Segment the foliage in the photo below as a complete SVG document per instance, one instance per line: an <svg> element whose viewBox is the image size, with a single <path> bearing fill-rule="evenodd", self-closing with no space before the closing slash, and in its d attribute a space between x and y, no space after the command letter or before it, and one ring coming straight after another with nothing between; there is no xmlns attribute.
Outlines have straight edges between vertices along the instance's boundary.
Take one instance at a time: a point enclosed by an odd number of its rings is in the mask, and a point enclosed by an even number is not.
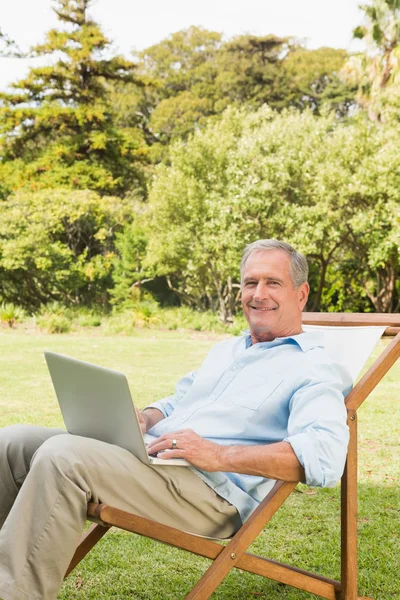
<svg viewBox="0 0 400 600"><path fill-rule="evenodd" d="M17 46L14 40L13 40L6 34L0 29L0 57L21 57L24 55Z"/></svg>
<svg viewBox="0 0 400 600"><path fill-rule="evenodd" d="M132 209L131 201L108 197L100 197L96 193L87 191L45 190L33 193L21 192L0 204L0 295L6 300L14 301L29 310L33 310L52 299L68 304L84 304L107 305L107 290L111 284L111 274L115 257L114 236L131 217Z"/></svg>
<svg viewBox="0 0 400 600"><path fill-rule="evenodd" d="M11 328L18 322L22 321L25 315L23 310L19 307L12 303L3 302L0 306L0 322L7 325Z"/></svg>
<svg viewBox="0 0 400 600"><path fill-rule="evenodd" d="M308 50L289 37L241 35L224 42L220 33L191 26L136 54L134 63L112 53L110 43L88 12L92 0L55 0L60 27L48 32L45 42L32 49L32 56L51 55L52 65L34 69L8 93L0 93L0 301L15 303L32 312L45 305L43 320L61 327L102 322L99 314L114 306L109 326L134 331L134 327L180 327L177 317L165 322L160 306L179 304L182 311L189 306L208 315L216 313L234 328L239 301L239 263L243 246L257 238L276 237L290 241L308 256L311 267L312 292L309 310L400 310L399 261L399 128L400 113L399 36L399 0L375 0L363 7L367 21L354 32L368 42L366 54L348 58L346 51L327 48ZM17 54L16 44L0 33L1 48ZM79 305L95 310L84 317L67 312ZM355 110L354 95L367 111L373 123ZM208 317L195 317L193 328L207 328ZM69 308L60 315L49 306L54 300ZM149 203L142 202L149 189Z"/></svg>
<svg viewBox="0 0 400 600"><path fill-rule="evenodd" d="M101 326L103 315L84 306L66 306L57 301L53 301L41 306L35 314L34 319L35 323L41 331L52 334L61 333L68 333L72 331L78 331L84 328L96 328Z"/></svg>
<svg viewBox="0 0 400 600"><path fill-rule="evenodd" d="M110 42L87 12L91 0L57 0L55 11L62 25L61 29L53 29L48 32L44 43L36 46L32 51L33 56L55 56L55 62L51 65L31 69L26 78L13 84L13 92L0 94L0 181L0 197L4 198L13 191L22 189L33 190L60 187L95 190L102 194L122 194L131 187L144 185L143 161L146 156L145 143L140 129L123 129L116 127L107 82L139 83L135 75L135 65L120 56L110 57Z"/></svg>
<svg viewBox="0 0 400 600"><path fill-rule="evenodd" d="M218 75L216 79L217 102L219 110L223 109L230 104L242 104L249 103L254 107L267 103L274 108L281 108L285 106L284 91L280 84L280 77L282 70L282 59L289 51L288 39L272 35L264 36L243 35L235 37L223 45L218 55Z"/></svg>
<svg viewBox="0 0 400 600"><path fill-rule="evenodd" d="M137 54L138 72L146 84L137 92L119 87L116 97L117 105L122 106L126 118L130 114L129 121L139 123L149 143L158 146L158 142L166 144L177 138L185 138L198 129L204 128L206 121L219 115L230 105L240 106L248 105L254 109L265 103L278 110L291 106L301 108L310 107L318 114L324 105L336 110L339 116L346 115L354 100L354 91L340 79L339 73L347 56L346 51L327 48L307 50L289 38L282 38L271 35L265 36L241 35L223 43L221 34L196 27L175 33L159 43ZM153 147L153 158L158 158Z"/></svg>
<svg viewBox="0 0 400 600"><path fill-rule="evenodd" d="M140 289L143 279L151 278L151 274L145 272L143 268L143 261L146 253L147 245L147 238L143 228L139 223L138 220L126 225L123 231L116 234L115 246L118 253L114 263L115 267L113 271L112 277L114 285L111 291L112 299L112 304L117 304L121 307L132 306L137 300L140 295Z"/></svg>
<svg viewBox="0 0 400 600"><path fill-rule="evenodd" d="M66 315L43 311L37 318L36 322L41 331L51 334L65 334L71 332L72 324Z"/></svg>
<svg viewBox="0 0 400 600"><path fill-rule="evenodd" d="M202 308L219 309L222 319L230 321L235 310L239 277L238 267L243 246L255 239L274 237L287 240L308 256L312 264L313 294L308 308L315 310L343 305L343 297L326 293L327 282L337 277L342 288L349 284L348 261L358 267L351 272L352 288L345 291L347 310L368 309L367 296L375 309L385 312L394 308L398 292L393 284L399 272L398 207L399 172L397 166L400 158L397 132L376 127L361 119L341 126L332 116L315 118L311 113L284 112L280 115L265 107L254 113L231 109L224 113L222 120L197 133L187 144L177 143L170 149L170 165L159 165L149 196L148 227L149 246L145 264L170 280L183 301ZM168 244L163 243L163 234L168 228Z"/></svg>
<svg viewBox="0 0 400 600"><path fill-rule="evenodd" d="M354 105L356 88L348 85L340 75L345 62L348 58L347 51L325 47L311 50L296 45L284 60L284 81L286 85L286 92L284 100L286 106L292 105L302 110L308 107L316 114L320 115L321 111L334 110L338 117L345 117Z"/></svg>
<svg viewBox="0 0 400 600"><path fill-rule="evenodd" d="M222 34L194 26L187 29L174 33L162 41L136 54L137 71L144 85L132 95L132 90L118 86L115 90L114 95L117 105L122 107L125 120L138 123L149 143L157 145L159 141L165 143L177 135L174 130L174 124L179 128L180 134L185 135L194 130L198 121L212 112L214 83L217 73L217 66L215 62L216 53L221 44Z"/></svg>
<svg viewBox="0 0 400 600"><path fill-rule="evenodd" d="M360 105L367 110L370 118L374 120L387 122L393 119L400 120L400 0L374 0L369 4L360 5L365 14L365 24L357 27L354 31L354 37L362 39L366 42L366 52L350 57L342 72L349 83L358 86L357 99Z"/></svg>

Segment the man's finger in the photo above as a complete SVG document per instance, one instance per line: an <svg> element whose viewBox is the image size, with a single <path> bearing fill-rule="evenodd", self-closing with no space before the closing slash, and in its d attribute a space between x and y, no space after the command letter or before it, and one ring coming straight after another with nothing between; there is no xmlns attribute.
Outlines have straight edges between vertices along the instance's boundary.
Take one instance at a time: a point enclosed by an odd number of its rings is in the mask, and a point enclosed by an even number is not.
<svg viewBox="0 0 400 600"><path fill-rule="evenodd" d="M159 439L152 441L148 446L148 450L150 454L156 453L165 450L172 450L172 438L168 438L164 439L160 438Z"/></svg>
<svg viewBox="0 0 400 600"><path fill-rule="evenodd" d="M167 460L173 458L184 458L185 452L183 449L176 449L174 450L170 449L166 449L162 451L157 453L157 458L159 458Z"/></svg>

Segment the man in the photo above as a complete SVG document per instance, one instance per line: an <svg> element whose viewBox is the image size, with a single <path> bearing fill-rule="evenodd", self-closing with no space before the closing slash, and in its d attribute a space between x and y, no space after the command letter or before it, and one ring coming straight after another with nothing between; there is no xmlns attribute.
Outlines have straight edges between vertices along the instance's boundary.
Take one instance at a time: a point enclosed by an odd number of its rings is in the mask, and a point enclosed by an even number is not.
<svg viewBox="0 0 400 600"><path fill-rule="evenodd" d="M87 501L104 502L175 527L201 534L225 537L232 535L273 486L275 478L291 481L305 480L310 485L331 486L339 479L343 470L348 440L344 395L352 384L345 370L329 361L321 341L315 335L302 332L301 315L309 293L306 260L289 245L275 240L260 240L246 247L242 260L242 306L250 328L248 334L216 344L197 373L186 375L177 385L175 394L146 408L138 414L143 432L149 431L158 438L149 446L149 453L161 453L162 458L183 457L193 464L193 468L170 466L160 468L143 464L125 450L96 440L70 435L60 430L21 426L0 430L0 597L4 600L50 600L55 598L84 526Z"/></svg>

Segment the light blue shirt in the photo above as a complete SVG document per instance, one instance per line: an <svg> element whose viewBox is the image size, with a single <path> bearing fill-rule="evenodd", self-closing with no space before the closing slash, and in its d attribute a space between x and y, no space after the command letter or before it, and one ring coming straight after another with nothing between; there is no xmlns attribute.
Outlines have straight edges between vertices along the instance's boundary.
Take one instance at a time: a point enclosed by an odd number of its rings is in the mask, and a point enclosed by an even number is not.
<svg viewBox="0 0 400 600"><path fill-rule="evenodd" d="M251 345L250 334L222 341L213 347L197 373L189 373L178 382L175 394L151 405L161 411L165 417L148 432L155 436L190 428L209 441L225 445L264 445L284 440L290 443L299 461L305 469L307 485L326 487L333 486L341 477L344 467L349 436L344 398L353 383L344 368L332 362L323 347L323 337L313 332ZM192 467L193 471L221 496L237 508L244 522L273 486L275 481L263 477L225 472L208 472Z"/></svg>

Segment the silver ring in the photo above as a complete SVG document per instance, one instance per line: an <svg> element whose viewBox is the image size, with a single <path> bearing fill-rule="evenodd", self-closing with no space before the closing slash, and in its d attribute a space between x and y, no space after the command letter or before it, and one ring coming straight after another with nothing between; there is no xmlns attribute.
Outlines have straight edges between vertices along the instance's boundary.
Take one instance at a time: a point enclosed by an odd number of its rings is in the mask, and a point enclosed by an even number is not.
<svg viewBox="0 0 400 600"><path fill-rule="evenodd" d="M175 450L177 447L177 441L176 439L172 439L172 450Z"/></svg>

